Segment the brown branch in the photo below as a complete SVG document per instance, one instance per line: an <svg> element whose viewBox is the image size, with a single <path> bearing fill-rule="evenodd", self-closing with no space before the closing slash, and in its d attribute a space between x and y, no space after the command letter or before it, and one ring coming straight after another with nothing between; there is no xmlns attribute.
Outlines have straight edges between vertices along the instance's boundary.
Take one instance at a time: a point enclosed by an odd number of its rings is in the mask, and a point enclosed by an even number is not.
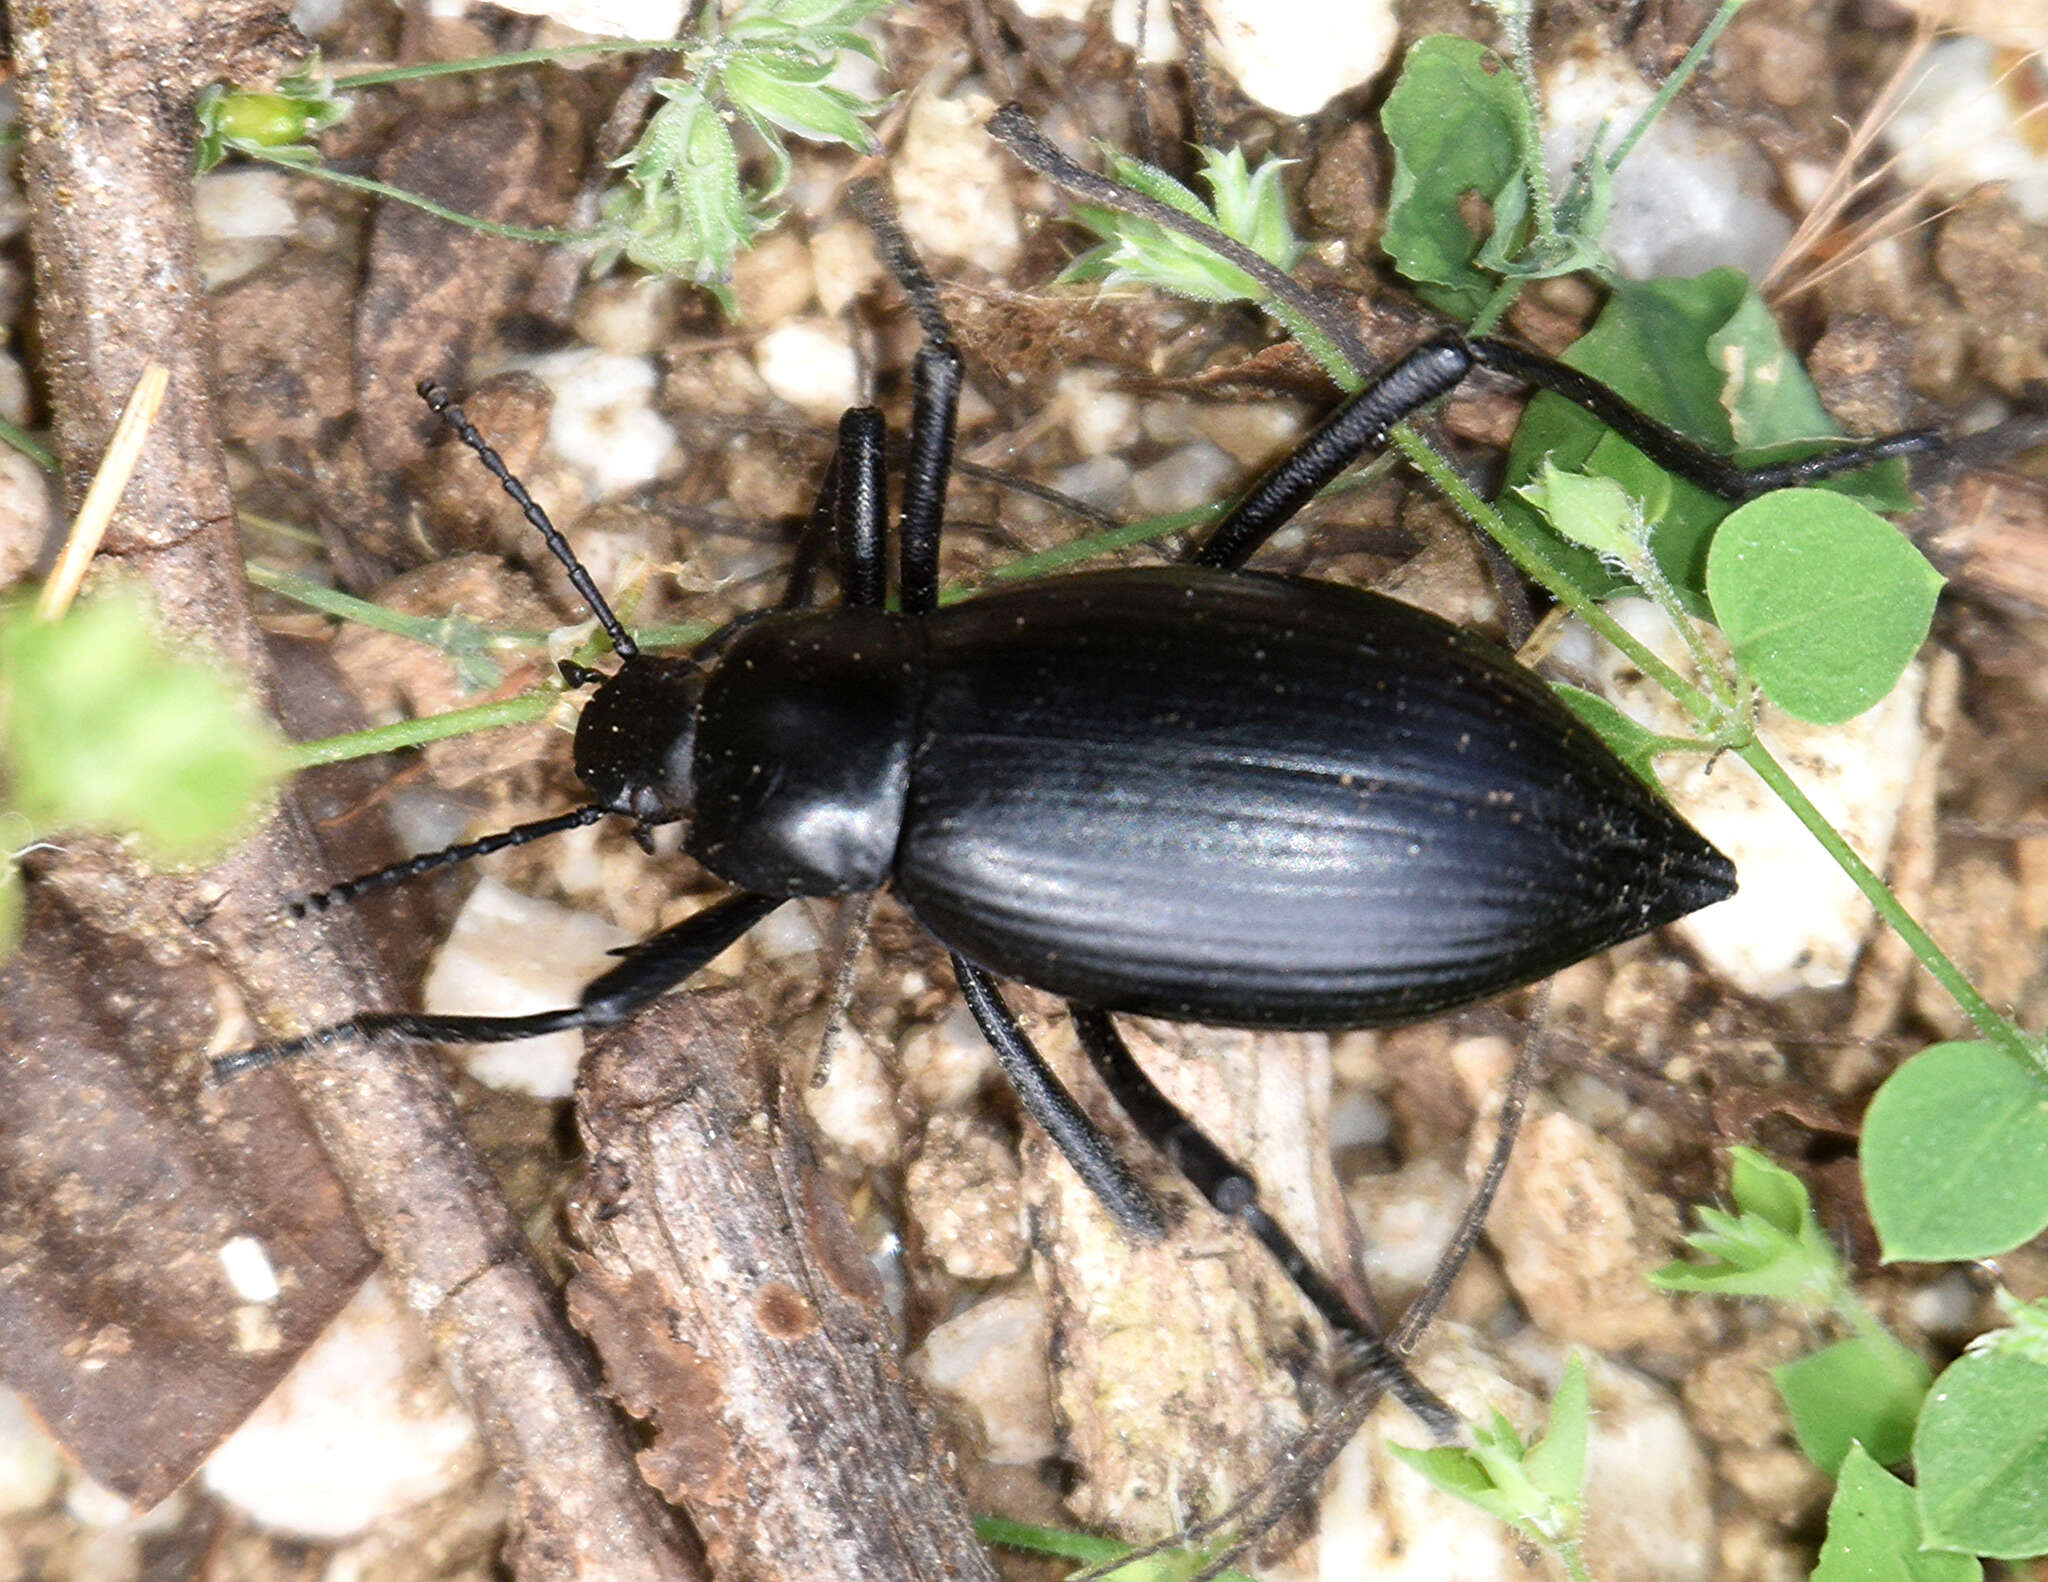
<svg viewBox="0 0 2048 1582"><path fill-rule="evenodd" d="M118 403L149 360L171 369L170 397L107 539L106 552L151 586L169 629L265 679L232 526L232 504L209 391L210 342L190 220L192 97L209 77L258 75L291 41L279 6L206 0L19 0L11 6L39 305L59 446L74 491L107 437ZM380 1055L303 1062L293 1079L368 1235L428 1331L512 1487L518 1524L511 1558L521 1577L668 1581L702 1576L671 1519L638 1478L622 1427L597 1394L590 1361L557 1314L514 1218L462 1137L445 1091L423 1061ZM340 914L285 928L272 921L288 895L312 888L316 860L307 825L291 799L241 851L205 873L164 879L74 857L60 862L44 881L77 894L110 893L164 920L160 949L187 952L201 941L234 976L268 1028L280 1032L342 1016L389 993L355 923ZM166 1066L181 1054L196 1082L199 1050L159 1051Z"/></svg>
<svg viewBox="0 0 2048 1582"><path fill-rule="evenodd" d="M615 1396L654 1430L640 1461L647 1477L694 1516L718 1574L771 1582L864 1578L903 1582L994 1582L939 1444L904 1371L880 1282L811 1147L802 1107L785 1091L777 1104L777 1069L736 993L675 995L595 1044L579 1084L578 1111L592 1164L569 1209L583 1251L569 1293L570 1312L599 1348Z"/></svg>

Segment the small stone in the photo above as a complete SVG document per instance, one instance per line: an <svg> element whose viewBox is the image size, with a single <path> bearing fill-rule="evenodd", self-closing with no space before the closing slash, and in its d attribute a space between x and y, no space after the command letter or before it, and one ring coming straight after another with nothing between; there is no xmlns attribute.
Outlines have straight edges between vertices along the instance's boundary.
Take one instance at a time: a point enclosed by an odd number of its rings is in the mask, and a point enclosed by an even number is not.
<svg viewBox="0 0 2048 1582"><path fill-rule="evenodd" d="M47 547L54 554L51 540L56 523L54 489L48 476L28 457L10 447L0 446L0 587L11 586L33 574Z"/></svg>
<svg viewBox="0 0 2048 1582"><path fill-rule="evenodd" d="M852 303L884 277L884 271L874 249L874 241L864 226L851 219L838 221L818 231L810 241L810 268L819 305L828 317L836 318Z"/></svg>
<svg viewBox="0 0 2048 1582"><path fill-rule="evenodd" d="M1470 1189L1460 1174L1438 1159L1423 1157L1395 1171L1362 1177L1352 1184L1347 1195L1364 1235L1363 1269L1368 1284L1388 1310L1399 1311L1412 1301L1429 1279L1441 1251L1452 1236Z"/></svg>
<svg viewBox="0 0 2048 1582"><path fill-rule="evenodd" d="M632 936L600 918L516 892L488 876L471 892L431 967L422 994L428 1013L514 1016L574 1005L586 983L617 963L610 950L632 942ZM487 1086L552 1100L571 1096L585 1046L581 1031L571 1029L505 1045L454 1046L472 1076Z"/></svg>
<svg viewBox="0 0 2048 1582"><path fill-rule="evenodd" d="M820 421L834 421L848 408L860 403L858 366L854 350L842 325L819 317L784 321L761 337L754 350L754 366L772 394Z"/></svg>
<svg viewBox="0 0 2048 1582"><path fill-rule="evenodd" d="M1792 235L1792 225L1775 203L1778 175L1750 138L1693 117L1679 105L1660 115L1613 180L1613 200L1599 239L1623 276L1634 279L1695 274L1719 265L1733 265L1760 279ZM1544 79L1546 161L1555 182L1562 183L1603 118L1613 127L1629 125L1655 92L1621 57L1607 52L1573 51L1562 54Z"/></svg>
<svg viewBox="0 0 2048 1582"><path fill-rule="evenodd" d="M869 1168L893 1164L901 1152L902 1134L895 1107L893 1085L871 1042L851 1027L843 1027L829 1046L830 1074L823 1086L806 1086L803 1095L805 1107L824 1138Z"/></svg>
<svg viewBox="0 0 2048 1582"><path fill-rule="evenodd" d="M1112 455L1097 455L1060 470L1051 480L1053 488L1099 510L1120 514L1131 498L1134 474L1130 466L1119 457Z"/></svg>
<svg viewBox="0 0 2048 1582"><path fill-rule="evenodd" d="M1594 1417L1584 1489L1587 1556L1592 1575L1652 1582L1704 1582L1711 1572L1713 1527L1708 1463L1661 1387L1593 1356L1588 1375ZM1440 1489L1391 1455L1388 1445L1416 1445L1423 1437L1404 1413L1387 1409L1375 1414L1337 1463L1328 1484L1314 1575L1392 1582L1522 1582L1531 1575L1512 1530ZM1562 1355L1533 1335L1506 1355L1463 1325L1441 1324L1433 1329L1416 1363L1417 1375L1469 1421L1486 1421L1498 1410L1526 1436L1541 1430L1544 1406L1562 1370Z"/></svg>
<svg viewBox="0 0 2048 1582"><path fill-rule="evenodd" d="M993 1054L966 1006L957 1003L942 1019L913 1027L901 1041L897 1054L907 1093L927 1109L956 1108L965 1105L998 1076Z"/></svg>
<svg viewBox="0 0 2048 1582"><path fill-rule="evenodd" d="M2029 121L2036 112L2020 103L2025 75L2002 62L1998 49L1984 38L1955 37L1942 40L1930 48L1905 96L1885 121L1882 137L1894 156L1897 178L1909 188L1927 188L1932 198L1954 200L1987 183L2002 183L2005 196L2030 221L2048 221L2048 155L2042 154ZM2032 8L1995 5L2011 21ZM2024 48L2039 49L2048 41L2048 28L2037 23L2042 37Z"/></svg>
<svg viewBox="0 0 2048 1582"><path fill-rule="evenodd" d="M206 1489L262 1527L304 1539L331 1541L352 1537L392 1514L454 1488L483 1470L473 1424L451 1395L411 1317L400 1309L381 1279L373 1276L264 1404L209 1458L201 1474Z"/></svg>
<svg viewBox="0 0 2048 1582"><path fill-rule="evenodd" d="M1670 1259L1679 1230L1669 1201L1646 1192L1634 1178L1621 1150L1566 1115L1549 1113L1525 1123L1488 1224L1488 1239L1499 1252L1507 1279L1533 1319L1548 1333L1604 1350L1682 1343L1685 1326L1672 1298L1649 1287L1642 1273ZM1490 1127L1475 1136L1467 1171L1476 1177L1491 1148Z"/></svg>
<svg viewBox="0 0 2048 1582"><path fill-rule="evenodd" d="M925 1130L922 1149L906 1171L905 1185L908 1210L922 1231L925 1250L955 1279L984 1282L1012 1276L1022 1269L1028 1249L1023 1217L1020 1165L1013 1147L991 1129L960 1116L941 1112L933 1118Z"/></svg>
<svg viewBox="0 0 2048 1582"><path fill-rule="evenodd" d="M1146 514L1158 514L1189 509L1216 500L1242 472L1230 457L1207 441L1198 441L1135 473L1131 486L1133 505Z"/></svg>
<svg viewBox="0 0 2048 1582"><path fill-rule="evenodd" d="M660 354L674 342L680 315L679 285L676 281L630 274L596 281L586 286L577 299L573 326L577 334L601 351L615 355L638 358Z"/></svg>
<svg viewBox="0 0 2048 1582"><path fill-rule="evenodd" d="M809 249L793 230L781 229L769 235L735 259L731 284L743 324L755 326L773 326L804 311L813 297L813 273Z"/></svg>
<svg viewBox="0 0 2048 1582"><path fill-rule="evenodd" d="M979 1422L988 1460L999 1465L1027 1465L1050 1457L1058 1451L1046 1361L1048 1342L1046 1305L1042 1296L1027 1286L990 1297L935 1328L910 1359L913 1368L934 1392L943 1395Z"/></svg>
<svg viewBox="0 0 2048 1582"><path fill-rule="evenodd" d="M917 94L906 118L901 145L892 161L893 182L904 226L914 246L926 258L962 262L998 276L1015 261L1021 234L1011 190L1015 167L983 127L996 105L986 94L969 93L953 98Z"/></svg>
<svg viewBox="0 0 2048 1582"><path fill-rule="evenodd" d="M684 0L503 0L502 8L526 15L546 18L576 32L632 39L675 38L681 26L685 9Z"/></svg>
<svg viewBox="0 0 2048 1582"><path fill-rule="evenodd" d="M54 1441L13 1391L0 1387L0 1516L10 1516L40 1509L54 1497L62 1480L63 1458Z"/></svg>
<svg viewBox="0 0 2048 1582"><path fill-rule="evenodd" d="M267 1303L275 1301L282 1291L276 1270L262 1241L255 1237L245 1235L231 1238L222 1244L217 1255L230 1288L245 1303Z"/></svg>
<svg viewBox="0 0 2048 1582"><path fill-rule="evenodd" d="M1215 35L1209 42L1210 60L1230 74L1248 97L1283 116L1312 116L1339 95L1372 82L1390 60L1400 30L1393 6L1385 0L1359 0L1337 7L1320 0L1206 0L1203 9ZM1147 10L1144 59L1155 63L1180 59L1183 51L1165 6L1153 3ZM1111 9L1111 27L1120 44L1136 45L1139 0L1116 0ZM1059 0L1037 0L1039 14L1067 14Z"/></svg>
<svg viewBox="0 0 2048 1582"><path fill-rule="evenodd" d="M1708 1459L1679 1408L1663 1385L1598 1356L1588 1371L1593 1420L1586 1465L1584 1549L1587 1563L1596 1576L1642 1578L1649 1582L1703 1582L1714 1573L1714 1517Z"/></svg>
<svg viewBox="0 0 2048 1582"><path fill-rule="evenodd" d="M1108 371L1092 366L1074 366L1060 373L1053 401L1077 450L1085 459L1116 455L1130 440L1138 426L1138 402L1128 393L1115 387L1115 376Z"/></svg>
<svg viewBox="0 0 2048 1582"><path fill-rule="evenodd" d="M1797 1450L1786 1444L1753 1449L1743 1448L1724 1450L1716 1459L1717 1470L1753 1507L1774 1518L1782 1527L1797 1528L1819 1519L1833 1487L1827 1475Z"/></svg>
<svg viewBox="0 0 2048 1582"><path fill-rule="evenodd" d="M279 171L257 168L222 168L201 177L193 186L193 217L203 240L290 239L297 231L297 213L290 199L288 178Z"/></svg>
<svg viewBox="0 0 2048 1582"><path fill-rule="evenodd" d="M1304 428L1305 408L1295 403L1277 400L1207 404L1195 409L1195 423L1199 432L1243 468L1258 469L1267 466L1299 442Z"/></svg>
<svg viewBox="0 0 2048 1582"><path fill-rule="evenodd" d="M624 356L589 348L575 348L530 359L522 365L553 389L555 397L547 436L556 453L582 476L591 499L624 492L658 478L676 449L676 434L651 404L658 380L652 360L641 356Z"/></svg>

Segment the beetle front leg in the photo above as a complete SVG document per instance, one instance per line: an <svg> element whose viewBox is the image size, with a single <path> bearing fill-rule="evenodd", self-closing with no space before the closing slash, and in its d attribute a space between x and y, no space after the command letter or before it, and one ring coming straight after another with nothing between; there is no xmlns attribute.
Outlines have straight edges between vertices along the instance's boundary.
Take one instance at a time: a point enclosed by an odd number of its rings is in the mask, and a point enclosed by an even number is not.
<svg viewBox="0 0 2048 1582"><path fill-rule="evenodd" d="M1259 1205L1257 1183L1163 1094L1133 1056L1107 1012L1071 1004L1069 1008L1083 1052L1135 1127L1220 1213L1241 1223L1263 1244L1293 1284L1341 1338L1363 1374L1375 1378L1442 1441L1455 1437L1459 1420L1439 1398L1416 1380L1398 1355L1316 1267L1290 1234Z"/></svg>
<svg viewBox="0 0 2048 1582"><path fill-rule="evenodd" d="M626 1018L641 1006L687 980L779 906L787 897L742 892L716 903L630 949L622 962L585 986L577 1006L513 1017L369 1012L295 1038L258 1045L218 1057L211 1064L212 1078L218 1082L308 1052L359 1042L480 1043L513 1042L557 1031L610 1026Z"/></svg>
<svg viewBox="0 0 2048 1582"><path fill-rule="evenodd" d="M1027 1115L1043 1129L1095 1197L1127 1234L1153 1242L1164 1236L1168 1221L1156 1199L1133 1175L1110 1141L1081 1109L1038 1053L1002 998L995 978L955 953L950 958L970 1010Z"/></svg>

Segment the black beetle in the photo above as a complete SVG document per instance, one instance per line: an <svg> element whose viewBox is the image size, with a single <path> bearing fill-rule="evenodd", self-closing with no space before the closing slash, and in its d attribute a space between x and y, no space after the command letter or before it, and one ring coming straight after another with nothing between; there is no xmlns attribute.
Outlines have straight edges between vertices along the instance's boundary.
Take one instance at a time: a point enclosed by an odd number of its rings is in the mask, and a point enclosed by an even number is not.
<svg viewBox="0 0 2048 1582"><path fill-rule="evenodd" d="M614 1023L692 974L787 899L889 888L950 951L963 992L1025 1106L1126 1229L1152 1236L1163 1213L1048 1070L1001 1000L996 979L1010 977L1069 999L1084 1049L1134 1121L1218 1207L1243 1219L1390 1387L1440 1429L1448 1420L1255 1201L1255 1186L1152 1086L1122 1045L1111 1012L1266 1028L1337 1028L1413 1021L1533 980L1731 894L1734 870L1533 676L1487 642L1406 604L1348 587L1237 570L1252 552L1391 427L1485 366L1581 404L1658 462L1731 500L1937 446L1932 433L1901 434L1788 463L1743 470L1641 414L1584 375L1503 341L1440 334L1383 371L1260 479L1182 565L1063 577L938 608L936 559L962 371L929 282L886 228L882 237L925 322L900 523L897 607L888 604L882 419L871 407L848 412L783 600L729 625L685 658L641 654L546 516L444 394L421 392L479 455L564 562L622 660L614 674L564 665L571 686L595 686L575 733L575 768L595 799L586 807L355 879L308 902L327 905L382 883L615 814L647 827L684 820L688 853L740 892L636 946L569 1008L514 1018L378 1012L220 1058L220 1077L349 1039L491 1042ZM841 604L805 609L825 538L837 538Z"/></svg>

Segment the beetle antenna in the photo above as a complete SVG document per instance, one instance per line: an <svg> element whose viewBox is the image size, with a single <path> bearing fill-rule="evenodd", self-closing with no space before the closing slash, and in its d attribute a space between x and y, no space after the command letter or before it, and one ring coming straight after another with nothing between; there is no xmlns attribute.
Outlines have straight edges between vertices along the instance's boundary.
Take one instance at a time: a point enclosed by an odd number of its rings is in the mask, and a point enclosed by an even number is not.
<svg viewBox="0 0 2048 1582"><path fill-rule="evenodd" d="M852 183L847 190L847 201L871 233L881 259L907 295L928 341L951 347L958 344L939 302L938 288L911 246L892 196L879 178L867 177Z"/></svg>
<svg viewBox="0 0 2048 1582"><path fill-rule="evenodd" d="M396 884L429 872L594 823L606 816L609 810L595 803L559 815L522 825L401 861L293 901L286 910L293 918L301 918L352 902L369 892Z"/></svg>
<svg viewBox="0 0 2048 1582"><path fill-rule="evenodd" d="M624 660L637 656L638 647L602 597L589 573L561 533L504 462L501 456L483 437L444 388L430 381L422 381L417 388L422 398L467 447L471 449L539 533L549 549L567 570L571 584L592 612L617 654Z"/></svg>

